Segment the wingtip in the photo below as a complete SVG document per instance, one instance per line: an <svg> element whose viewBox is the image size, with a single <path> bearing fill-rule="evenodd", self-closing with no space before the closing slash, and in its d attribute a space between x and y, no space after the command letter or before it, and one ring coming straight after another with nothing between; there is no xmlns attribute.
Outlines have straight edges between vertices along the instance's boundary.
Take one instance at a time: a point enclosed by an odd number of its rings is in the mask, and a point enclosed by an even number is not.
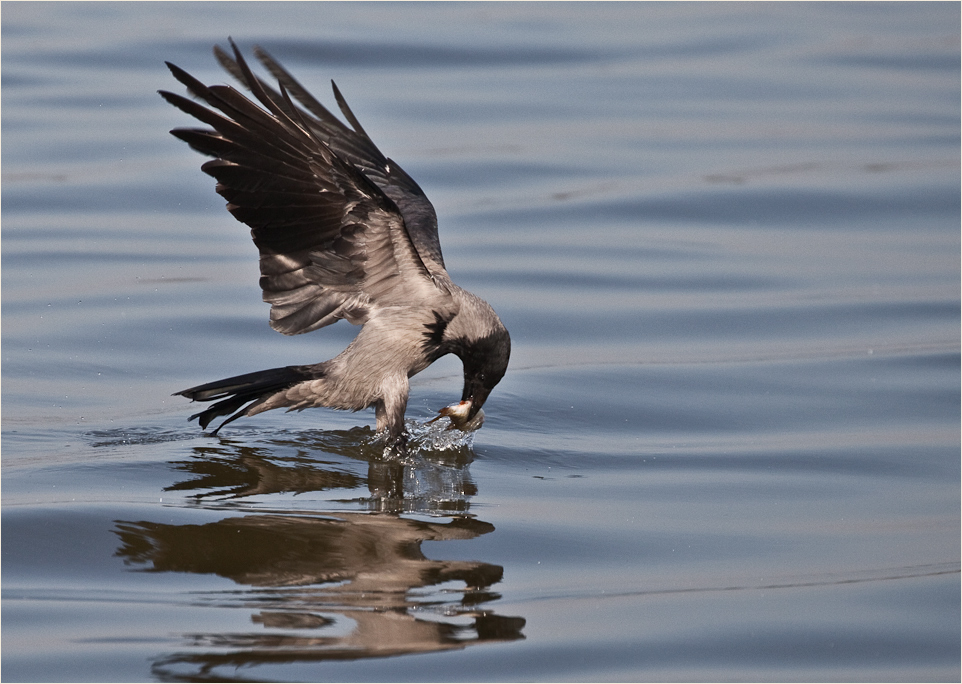
<svg viewBox="0 0 962 684"><path fill-rule="evenodd" d="M185 86L190 94L194 96L203 98L208 89L202 82L192 76L183 69L170 62L165 62L175 79Z"/></svg>
<svg viewBox="0 0 962 684"><path fill-rule="evenodd" d="M222 64L224 63L225 58L229 60L229 56L225 50L219 45L215 44L212 49L214 55L218 62Z"/></svg>
<svg viewBox="0 0 962 684"><path fill-rule="evenodd" d="M185 83L185 79L189 80L191 78L186 71L175 64L169 61L165 61L165 64L168 68L171 73L176 79L182 83Z"/></svg>
<svg viewBox="0 0 962 684"><path fill-rule="evenodd" d="M342 113L354 129L357 134L370 139L366 132L351 110L346 101L333 79L331 82L336 101Z"/></svg>
<svg viewBox="0 0 962 684"><path fill-rule="evenodd" d="M224 48L219 45L215 44L212 49L214 55L219 63L230 71L230 67L227 63L231 61L235 62L239 66L243 60L242 55L236 43L232 37L228 35L228 43L234 55L233 60Z"/></svg>
<svg viewBox="0 0 962 684"><path fill-rule="evenodd" d="M243 68L248 71L246 63L241 52L239 48L231 36L227 38L234 54L235 61Z"/></svg>
<svg viewBox="0 0 962 684"><path fill-rule="evenodd" d="M273 62L275 61L272 55L266 49L259 45L255 44L252 48L252 52L257 58L263 62Z"/></svg>
<svg viewBox="0 0 962 684"><path fill-rule="evenodd" d="M184 70L175 64L169 61L165 61L166 65L173 75L180 80L179 75L182 74L187 74Z"/></svg>

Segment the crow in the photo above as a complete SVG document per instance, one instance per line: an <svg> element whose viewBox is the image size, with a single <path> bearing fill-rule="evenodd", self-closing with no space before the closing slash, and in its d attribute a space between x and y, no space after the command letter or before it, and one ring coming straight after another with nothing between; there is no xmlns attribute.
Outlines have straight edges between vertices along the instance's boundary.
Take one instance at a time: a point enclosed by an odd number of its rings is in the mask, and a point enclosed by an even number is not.
<svg viewBox="0 0 962 684"><path fill-rule="evenodd" d="M267 369L203 384L175 393L195 401L217 401L193 417L204 430L217 417L230 415L214 431L239 418L278 408L293 410L322 407L354 411L374 407L377 433L396 443L406 440L404 421L410 378L446 354L456 354L463 363L464 385L460 403L440 409L455 428L476 430L483 420L482 405L507 371L511 336L489 303L453 283L445 268L439 241L436 212L418 184L393 161L382 154L359 123L332 80L333 94L350 128L316 100L266 51L255 47L254 54L277 81L277 89L254 74L231 39L232 56L217 46L213 51L220 64L250 92L259 105L229 85L205 85L169 61L166 66L194 99L161 90L163 99L211 128L176 128L171 133L211 159L200 167L217 181L216 192L227 200L227 211L249 227L259 255L263 300L271 304L270 327L288 336L313 331L342 319L363 327L352 342L337 357L320 363Z"/></svg>

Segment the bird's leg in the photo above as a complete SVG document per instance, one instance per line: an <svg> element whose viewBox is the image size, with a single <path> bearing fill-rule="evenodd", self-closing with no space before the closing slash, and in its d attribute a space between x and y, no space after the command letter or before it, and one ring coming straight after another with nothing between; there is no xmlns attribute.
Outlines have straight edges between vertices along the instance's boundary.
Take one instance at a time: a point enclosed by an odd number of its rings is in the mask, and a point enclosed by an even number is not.
<svg viewBox="0 0 962 684"><path fill-rule="evenodd" d="M408 452L408 435L404 427L404 413L406 405L406 398L398 406L396 402L389 404L382 400L378 400L375 405L377 423L376 428L377 435L381 436L385 441L385 457L389 454L393 457L404 457Z"/></svg>
<svg viewBox="0 0 962 684"><path fill-rule="evenodd" d="M375 402L376 418L376 432L381 433L386 433L393 442L405 435L404 417L406 409L408 389L406 381L402 392L388 392Z"/></svg>

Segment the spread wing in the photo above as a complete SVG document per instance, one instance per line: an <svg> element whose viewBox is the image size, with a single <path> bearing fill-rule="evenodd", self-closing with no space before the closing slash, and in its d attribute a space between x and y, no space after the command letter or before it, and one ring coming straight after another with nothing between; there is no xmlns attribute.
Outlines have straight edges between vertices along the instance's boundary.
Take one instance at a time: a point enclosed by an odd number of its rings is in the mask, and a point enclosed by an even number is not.
<svg viewBox="0 0 962 684"><path fill-rule="evenodd" d="M399 208L413 243L429 270L445 269L440 246L436 214L433 206L417 183L397 164L383 155L362 127L333 82L332 86L339 108L354 130L350 129L319 102L264 49L255 46L254 54L284 89L308 111L300 111L301 119L316 137L326 143L338 156L352 164L377 185ZM238 62L219 47L215 47L214 53L221 65L241 83L250 88L245 71ZM258 79L260 88L282 107L286 105L285 100L264 81ZM287 110L288 115L294 117L293 111Z"/></svg>
<svg viewBox="0 0 962 684"><path fill-rule="evenodd" d="M228 201L227 210L249 226L260 255L261 285L264 300L272 304L270 322L274 329L290 335L312 331L342 318L361 325L381 307L414 306L439 294L435 281L448 279L440 259L422 258L397 203L366 174L384 158L365 134L351 131L329 114L327 122L311 117L294 105L282 80L279 93L264 89L232 42L235 68L264 110L229 86L207 86L168 62L173 75L210 108L179 95L160 91L167 101L211 127L207 129L175 129L171 133L212 158L201 169L218 180L216 190ZM391 173L391 163L385 160L380 180L399 177ZM392 193L402 195L407 191L395 182Z"/></svg>

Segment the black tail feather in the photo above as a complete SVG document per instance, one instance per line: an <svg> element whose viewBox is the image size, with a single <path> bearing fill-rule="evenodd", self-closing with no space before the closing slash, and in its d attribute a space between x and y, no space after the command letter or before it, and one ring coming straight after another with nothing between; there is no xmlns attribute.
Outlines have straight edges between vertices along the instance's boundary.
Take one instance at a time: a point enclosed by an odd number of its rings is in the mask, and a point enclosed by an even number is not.
<svg viewBox="0 0 962 684"><path fill-rule="evenodd" d="M227 424L248 414L251 408L264 401L277 392L288 388L300 382L323 377L323 371L315 366L288 366L255 372L216 381L176 392L175 396L184 396L194 401L210 401L222 399L205 410L191 416L189 420L197 419L203 430L217 417L232 414L212 432L215 434Z"/></svg>

